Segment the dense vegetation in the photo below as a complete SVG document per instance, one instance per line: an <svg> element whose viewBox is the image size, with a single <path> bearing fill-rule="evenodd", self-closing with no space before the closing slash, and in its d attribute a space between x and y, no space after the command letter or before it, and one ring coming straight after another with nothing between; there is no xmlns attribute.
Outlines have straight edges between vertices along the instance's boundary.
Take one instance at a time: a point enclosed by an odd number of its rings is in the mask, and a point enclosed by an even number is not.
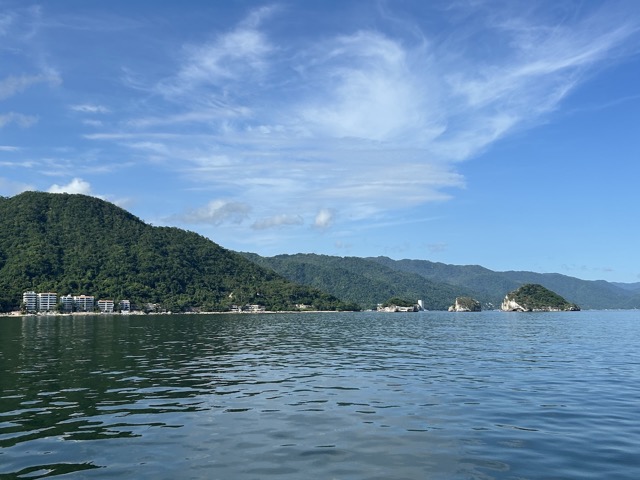
<svg viewBox="0 0 640 480"><path fill-rule="evenodd" d="M507 294L507 298L516 302L527 310L543 310L547 309L570 310L579 310L578 306L565 300L563 297L539 284L525 284L514 291Z"/></svg>
<svg viewBox="0 0 640 480"><path fill-rule="evenodd" d="M411 299L424 299L426 309L435 310L447 309L458 296L470 296L480 301L485 309L498 308L506 293L528 283L541 284L584 308L593 309L620 308L640 308L640 285L616 284L600 281L587 281L558 274L542 274L531 272L496 272L477 265L451 265L423 260L395 260L385 257L359 258L304 254L263 257L253 254L243 254L248 258L262 266L273 269L280 274L295 282L316 287L347 301L359 303L369 309L393 296Z"/></svg>
<svg viewBox="0 0 640 480"><path fill-rule="evenodd" d="M426 310L446 310L458 295L468 292L466 288L448 285L442 282L435 282L413 273L406 273L371 260L354 257L340 257L311 254L283 255L272 257L261 257L255 254L244 253L246 257L264 267L272 269L293 282L311 286L327 292L345 301L358 303L365 308L373 308L393 297L408 299L413 304L422 298Z"/></svg>
<svg viewBox="0 0 640 480"><path fill-rule="evenodd" d="M383 307L397 306L398 307L413 307L416 303L417 302L397 297L395 297L388 300L380 305Z"/></svg>
<svg viewBox="0 0 640 480"><path fill-rule="evenodd" d="M346 304L335 297L312 288L295 284L272 271L263 268L195 233L175 228L150 226L126 211L100 199L79 195L26 192L11 198L0 197L0 312L19 308L24 290L51 291L60 294L93 295L97 298L128 299L139 307L149 304L158 304L160 308L173 311L183 311L198 308L208 311L226 311L233 304L260 304L271 310L291 310L301 303L320 310L350 309L358 307Z"/></svg>
<svg viewBox="0 0 640 480"><path fill-rule="evenodd" d="M490 305L499 306L506 293L528 283L539 284L556 292L571 302L575 303L586 309L640 308L640 291L635 284L616 284L603 281L589 281L554 273L539 273L519 271L496 272L477 265L451 265L423 260L393 260L386 257L367 258L399 271L416 274L435 282L443 282L463 288L469 292L485 306Z"/></svg>

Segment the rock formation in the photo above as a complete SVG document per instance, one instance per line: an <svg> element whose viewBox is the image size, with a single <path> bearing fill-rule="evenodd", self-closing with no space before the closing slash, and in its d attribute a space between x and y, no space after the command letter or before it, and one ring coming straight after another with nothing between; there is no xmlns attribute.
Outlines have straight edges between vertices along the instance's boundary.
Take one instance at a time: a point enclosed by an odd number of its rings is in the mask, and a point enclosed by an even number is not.
<svg viewBox="0 0 640 480"><path fill-rule="evenodd" d="M538 284L525 284L516 290L511 292L506 295L501 305L501 310L506 311L528 312L535 311L576 311L581 309L577 305L569 302L559 295Z"/></svg>
<svg viewBox="0 0 640 480"><path fill-rule="evenodd" d="M477 312L481 311L481 304L476 300L470 297L457 297L454 304L448 308L448 311L453 312Z"/></svg>

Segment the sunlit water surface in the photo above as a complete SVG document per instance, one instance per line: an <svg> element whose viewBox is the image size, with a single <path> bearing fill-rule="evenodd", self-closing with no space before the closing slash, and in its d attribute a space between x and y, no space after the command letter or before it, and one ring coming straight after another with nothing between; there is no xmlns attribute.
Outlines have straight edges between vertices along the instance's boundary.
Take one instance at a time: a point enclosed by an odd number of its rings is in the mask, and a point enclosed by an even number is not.
<svg viewBox="0 0 640 480"><path fill-rule="evenodd" d="M38 317L0 318L0 478L38 478L66 474L65 478L210 479L443 479L640 478L640 311L513 314L498 312L467 313L427 312L406 314L350 313L238 315Z"/></svg>

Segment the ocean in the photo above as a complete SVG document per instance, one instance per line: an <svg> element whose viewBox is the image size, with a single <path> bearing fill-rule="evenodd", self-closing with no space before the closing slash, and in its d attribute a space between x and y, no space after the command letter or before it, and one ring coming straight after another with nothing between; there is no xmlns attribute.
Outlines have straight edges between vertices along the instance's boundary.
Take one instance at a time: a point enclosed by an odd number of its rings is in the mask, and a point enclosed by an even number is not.
<svg viewBox="0 0 640 480"><path fill-rule="evenodd" d="M414 313L338 313L35 317L0 318L0 478L46 478L224 479L640 479L640 311L591 311L552 313L509 313L488 311L477 313L422 312Z"/></svg>

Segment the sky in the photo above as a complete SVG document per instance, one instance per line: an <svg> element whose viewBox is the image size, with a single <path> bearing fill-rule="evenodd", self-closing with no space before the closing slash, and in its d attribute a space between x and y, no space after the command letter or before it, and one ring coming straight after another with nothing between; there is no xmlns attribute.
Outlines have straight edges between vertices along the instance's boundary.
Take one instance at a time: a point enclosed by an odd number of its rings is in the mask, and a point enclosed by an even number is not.
<svg viewBox="0 0 640 480"><path fill-rule="evenodd" d="M338 0L276 1L63 0L36 3L25 0L0 0L0 195L7 197L29 190L88 194L113 202L154 226L173 226L197 232L228 249L265 255L312 253L342 256L408 258L460 265L477 264L497 271L524 270L619 282L640 282L640 5L639 1Z"/></svg>

